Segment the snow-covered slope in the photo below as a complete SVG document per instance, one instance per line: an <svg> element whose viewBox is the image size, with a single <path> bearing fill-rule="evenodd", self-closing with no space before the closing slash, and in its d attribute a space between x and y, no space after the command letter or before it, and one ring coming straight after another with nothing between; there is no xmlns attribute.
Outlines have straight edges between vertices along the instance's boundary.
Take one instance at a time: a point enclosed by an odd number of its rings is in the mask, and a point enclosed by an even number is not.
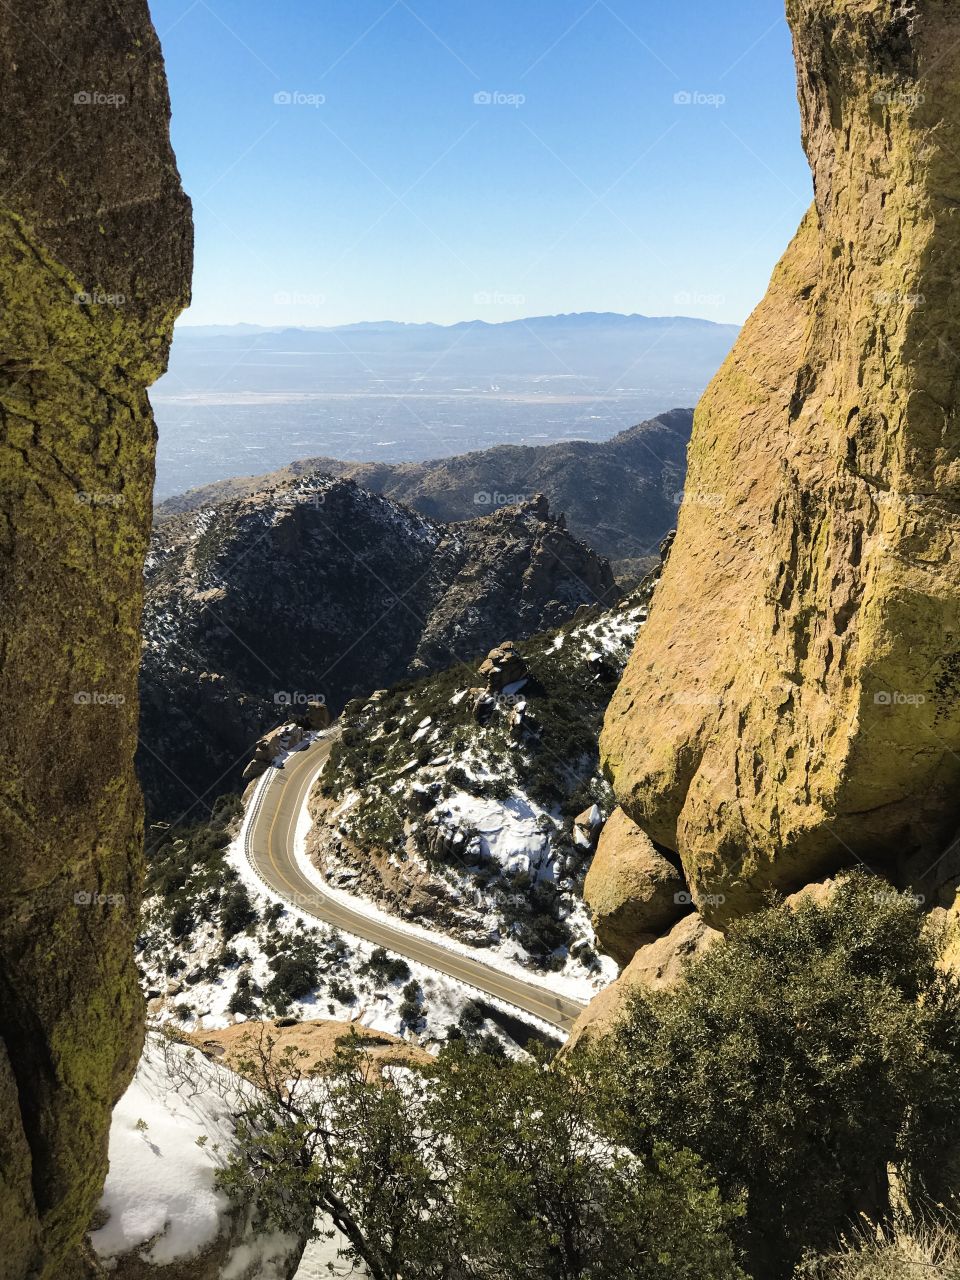
<svg viewBox="0 0 960 1280"><path fill-rule="evenodd" d="M580 891L593 851L593 833L613 802L599 769L595 742L603 713L646 615L652 584L648 582L610 610L585 610L563 627L501 651L491 663L459 665L427 679L382 691L345 709L340 739L312 806L316 825L307 843L317 868L333 887L377 902L393 912L448 933L492 959L552 974L567 988L586 998L616 975L614 963L598 955Z"/></svg>
<svg viewBox="0 0 960 1280"><path fill-rule="evenodd" d="M192 1280L287 1280L297 1268L305 1241L258 1226L247 1206L233 1204L216 1185L218 1171L227 1163L234 1140L230 1098L245 1082L191 1049L155 1033L149 1035L136 1075L115 1109L110 1134L109 1171L90 1241L103 1266L121 1278L148 1275L153 1266L161 1276L190 1276Z"/></svg>
<svg viewBox="0 0 960 1280"><path fill-rule="evenodd" d="M511 1052L546 1029L521 1023L513 1011L438 973L322 925L272 895L251 870L238 835L240 807L231 803L217 809L210 822L185 832L164 832L149 846L147 893L138 941L138 958L152 1022L189 1031L217 1030L246 1019L282 1016L304 1020L334 1018L403 1037L429 1048L457 1035Z"/></svg>

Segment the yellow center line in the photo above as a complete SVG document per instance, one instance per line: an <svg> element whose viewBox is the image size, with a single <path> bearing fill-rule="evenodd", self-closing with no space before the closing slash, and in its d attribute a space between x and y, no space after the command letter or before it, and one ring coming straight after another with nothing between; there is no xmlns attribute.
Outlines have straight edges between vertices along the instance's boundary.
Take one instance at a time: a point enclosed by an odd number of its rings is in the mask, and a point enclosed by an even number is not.
<svg viewBox="0 0 960 1280"><path fill-rule="evenodd" d="M509 984L509 975L498 975L490 966L459 956L426 938L419 943L430 954L443 951L443 964L431 964L427 966L497 997L516 1008L525 1007L518 1004ZM276 877L293 895L295 907L319 920L323 917L296 902L297 898L304 899L308 897L289 880L277 863L274 845L274 836L288 788L297 787L296 780L301 770L306 771L307 760L314 764L309 747L303 754L304 762L293 774L293 781L287 781L280 789L266 839L268 859ZM574 1019L563 1009L559 994L554 995L554 1003L533 993L528 986L526 997L528 1012L541 1015L553 1026L569 1027ZM313 781L308 772L305 782L297 790L296 800L287 829L285 845L289 847L295 836L294 825L299 815L303 799ZM350 921L359 919L359 914L346 907L341 907L342 914ZM264 801L275 791L277 784L274 778L267 786ZM395 938L397 931L385 924L382 929L387 935ZM303 882L317 898L318 890L303 877ZM348 930L364 937L363 933L348 926ZM563 1019L562 1025L556 1022L557 1015Z"/></svg>

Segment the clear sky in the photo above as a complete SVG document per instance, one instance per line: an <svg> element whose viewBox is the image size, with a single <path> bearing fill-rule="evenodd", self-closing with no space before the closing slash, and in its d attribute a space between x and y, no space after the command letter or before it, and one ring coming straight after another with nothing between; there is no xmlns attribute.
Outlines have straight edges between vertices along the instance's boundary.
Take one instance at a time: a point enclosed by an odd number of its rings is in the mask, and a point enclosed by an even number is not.
<svg viewBox="0 0 960 1280"><path fill-rule="evenodd" d="M763 294L770 272L811 198L809 172L800 147L794 76L781 0L221 0L150 0L167 61L173 105L173 136L186 189L193 198L197 235L194 301L184 323L334 324L379 319L450 322L591 310L693 315L739 323Z"/></svg>

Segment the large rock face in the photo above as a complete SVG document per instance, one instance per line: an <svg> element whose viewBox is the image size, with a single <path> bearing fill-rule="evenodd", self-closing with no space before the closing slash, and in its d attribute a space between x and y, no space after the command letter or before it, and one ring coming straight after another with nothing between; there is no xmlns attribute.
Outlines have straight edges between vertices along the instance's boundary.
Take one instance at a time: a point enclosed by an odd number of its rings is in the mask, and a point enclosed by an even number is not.
<svg viewBox="0 0 960 1280"><path fill-rule="evenodd" d="M165 366L172 322L188 297L192 225L168 141L168 103L160 52L144 0L11 1L0 10L0 436L0 750L4 763L0 792L0 1225L3 1277L46 1276L64 1268L87 1224L104 1179L110 1111L134 1069L141 1043L141 1010L131 951L139 890L141 808L134 773L142 565L149 531L155 430L145 388Z"/></svg>
<svg viewBox="0 0 960 1280"><path fill-rule="evenodd" d="M618 807L603 826L596 852L584 882L584 899L591 912L591 921L601 948L621 965L627 965L640 945L655 938L689 910L689 895L678 869L657 850L650 838Z"/></svg>
<svg viewBox="0 0 960 1280"><path fill-rule="evenodd" d="M804 141L815 179L815 202L773 276L770 288L697 410L678 534L649 619L606 720L601 746L622 807L658 842L679 851L697 905L715 924L757 905L766 885L790 887L857 857L878 863L907 854L935 856L960 819L960 310L955 278L960 256L960 8L946 0L787 0L797 59Z"/></svg>

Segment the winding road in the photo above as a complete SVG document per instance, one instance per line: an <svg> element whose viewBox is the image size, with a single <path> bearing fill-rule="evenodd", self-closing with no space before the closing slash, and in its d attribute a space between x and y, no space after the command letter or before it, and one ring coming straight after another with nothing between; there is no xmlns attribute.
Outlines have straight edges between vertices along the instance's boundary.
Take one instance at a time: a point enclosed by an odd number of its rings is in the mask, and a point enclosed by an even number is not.
<svg viewBox="0 0 960 1280"><path fill-rule="evenodd" d="M333 735L315 740L307 748L288 756L283 770L270 769L255 791L245 837L246 854L253 868L265 885L304 913L415 962L422 964L568 1032L586 1006L575 999L550 990L546 985L511 974L445 945L442 940L432 940L353 908L327 892L301 870L296 857L295 840L298 821L315 779L324 767L334 740Z"/></svg>

